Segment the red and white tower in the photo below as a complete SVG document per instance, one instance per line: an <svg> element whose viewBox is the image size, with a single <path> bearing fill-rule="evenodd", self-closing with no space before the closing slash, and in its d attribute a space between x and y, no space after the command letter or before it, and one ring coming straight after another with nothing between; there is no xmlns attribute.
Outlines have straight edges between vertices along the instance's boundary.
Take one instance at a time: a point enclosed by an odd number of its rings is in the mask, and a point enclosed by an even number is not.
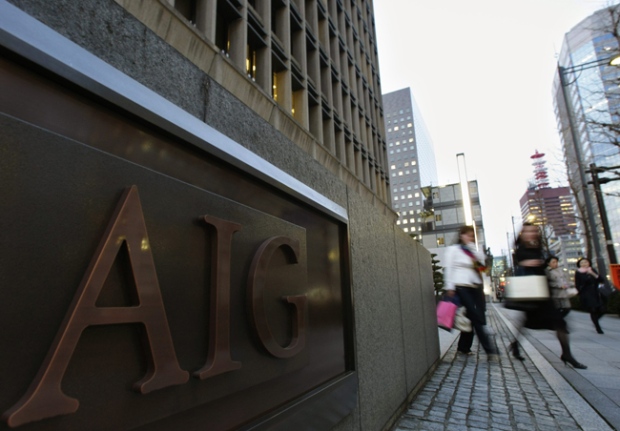
<svg viewBox="0 0 620 431"><path fill-rule="evenodd" d="M545 153L540 153L536 150L535 154L530 157L533 161L536 188L541 189L548 188L549 184L548 179L548 175L546 165L545 167L546 162L544 159Z"/></svg>

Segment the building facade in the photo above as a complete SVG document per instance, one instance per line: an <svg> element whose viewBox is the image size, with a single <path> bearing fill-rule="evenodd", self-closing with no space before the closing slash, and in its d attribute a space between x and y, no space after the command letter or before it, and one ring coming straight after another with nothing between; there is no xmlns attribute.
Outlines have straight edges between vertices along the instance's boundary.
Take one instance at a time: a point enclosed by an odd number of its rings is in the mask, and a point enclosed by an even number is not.
<svg viewBox="0 0 620 431"><path fill-rule="evenodd" d="M548 187L539 189L532 185L524 194L519 201L521 209L521 214L522 220L530 222L540 226L551 226L553 229L554 236L573 235L577 232L577 220L575 216L572 194L569 187Z"/></svg>
<svg viewBox="0 0 620 431"><path fill-rule="evenodd" d="M421 188L438 184L436 164L433 144L419 109L408 87L383 95L385 125L387 140L387 156L390 176L392 208L398 213L399 217L397 224L415 239L421 240L422 226L423 221L420 215L423 211L424 197Z"/></svg>
<svg viewBox="0 0 620 431"><path fill-rule="evenodd" d="M423 191L425 198L425 210L422 214L424 221L422 233L422 244L432 252L443 249L458 242L458 231L460 227L466 224L466 219L463 206L463 201L460 183L438 186L424 187ZM486 246L479 193L477 181L472 179L469 183L469 191L476 231L476 239L480 250L484 250Z"/></svg>
<svg viewBox="0 0 620 431"><path fill-rule="evenodd" d="M330 429L348 431L387 429L440 362L430 253L400 229L389 199L385 138L371 1L275 0L149 0L0 0L0 177L5 247L1 252L3 283L16 289L0 289L0 320L5 348L0 358L0 407L4 427L42 431L62 429L119 430Z"/></svg>
<svg viewBox="0 0 620 431"><path fill-rule="evenodd" d="M601 167L617 168L620 164L617 127L620 105L617 83L620 73L617 67L609 65L609 60L619 53L617 38L620 10L618 5L596 12L578 24L565 35L558 63L558 73L554 80L553 91L556 117L572 189L576 199L576 212L581 220L588 220L584 190L588 191L590 204L596 225L593 229L601 244L606 244L603 231L597 199L601 200L605 207L614 246L617 254L620 232L620 182L603 183L596 193L592 187L583 183L579 168L580 164L586 172L585 179L586 183L592 180L591 174L587 172L592 164ZM579 220L581 239L585 241L585 226ZM609 263L605 247L601 246L601 257ZM615 177L612 171L601 176ZM593 250L585 242L582 248Z"/></svg>

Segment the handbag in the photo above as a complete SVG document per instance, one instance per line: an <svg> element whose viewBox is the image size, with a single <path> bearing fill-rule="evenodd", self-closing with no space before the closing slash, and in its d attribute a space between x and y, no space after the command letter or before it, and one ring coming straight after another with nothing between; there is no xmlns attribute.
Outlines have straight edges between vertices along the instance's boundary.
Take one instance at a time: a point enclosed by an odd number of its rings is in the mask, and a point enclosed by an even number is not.
<svg viewBox="0 0 620 431"><path fill-rule="evenodd" d="M579 293L577 289L573 287L568 287L570 288L565 289L565 293L567 298L571 298L578 295L578 293Z"/></svg>
<svg viewBox="0 0 620 431"><path fill-rule="evenodd" d="M454 320L454 328L462 332L472 332L472 324L470 319L466 315L466 309L463 305L457 309Z"/></svg>
<svg viewBox="0 0 620 431"><path fill-rule="evenodd" d="M505 292L506 299L511 302L516 301L541 301L549 298L549 290L546 276L542 275L527 275L523 276L507 277L506 281Z"/></svg>
<svg viewBox="0 0 620 431"><path fill-rule="evenodd" d="M452 302L442 300L438 303L436 311L437 317L437 322L439 327L450 332L452 329L454 324L454 320L458 306Z"/></svg>
<svg viewBox="0 0 620 431"><path fill-rule="evenodd" d="M599 292L604 298L608 298L617 291L616 290L616 289L609 281L605 280L605 281L599 284L598 287Z"/></svg>

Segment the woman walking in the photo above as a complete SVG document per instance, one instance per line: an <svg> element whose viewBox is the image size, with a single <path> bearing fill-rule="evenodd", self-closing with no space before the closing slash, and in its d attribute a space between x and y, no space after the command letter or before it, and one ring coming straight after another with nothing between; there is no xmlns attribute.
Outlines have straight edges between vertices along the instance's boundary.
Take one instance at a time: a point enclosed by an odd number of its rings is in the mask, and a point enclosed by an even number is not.
<svg viewBox="0 0 620 431"><path fill-rule="evenodd" d="M533 301L531 307L527 309L524 326L531 329L548 329L555 330L562 349L561 359L564 363L568 363L577 369L586 369L587 367L575 360L571 353L566 322L560 312L556 307L551 296L545 300ZM520 234L516 241L515 260L518 266L516 270L516 276L539 275L545 275L545 261L543 255L540 230L538 226L528 223L524 223ZM519 360L523 360L518 349L518 343L516 339L511 345L512 354Z"/></svg>
<svg viewBox="0 0 620 431"><path fill-rule="evenodd" d="M552 256L546 259L546 273L551 294L554 301L555 306L559 311L563 318L570 312L571 305L567 294L568 284L565 278L562 270L559 266L558 257Z"/></svg>
<svg viewBox="0 0 620 431"><path fill-rule="evenodd" d="M599 291L598 284L605 281L591 266L590 261L586 258L582 258L577 261L578 268L575 273L575 286L578 291L582 306L589 312L597 333L605 334L600 326L599 321L604 313L604 304Z"/></svg>
<svg viewBox="0 0 620 431"><path fill-rule="evenodd" d="M471 349L473 343L474 331L480 343L490 359L495 359L498 353L485 330L486 320L486 304L484 296L481 272L485 270L485 256L476 249L474 230L472 226L462 226L459 231L459 238L458 243L449 247L446 253L444 272L445 289L448 296L458 295L461 303L465 307L467 316L472 322L473 332L461 332L457 348L458 352L468 355L472 354Z"/></svg>

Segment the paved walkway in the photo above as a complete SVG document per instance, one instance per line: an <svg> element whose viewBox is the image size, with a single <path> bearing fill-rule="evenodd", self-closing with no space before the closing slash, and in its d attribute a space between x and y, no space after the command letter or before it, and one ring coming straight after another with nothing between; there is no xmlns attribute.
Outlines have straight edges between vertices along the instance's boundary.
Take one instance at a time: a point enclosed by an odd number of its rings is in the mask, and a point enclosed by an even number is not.
<svg viewBox="0 0 620 431"><path fill-rule="evenodd" d="M440 330L440 342L442 350L442 360L431 379L417 395L392 431L427 430L542 430L573 430L620 431L620 319L615 316L604 316L601 322L605 335L596 334L587 314L573 311L567 317L574 357L590 367L586 370L575 370L564 365L559 358L561 350L554 332L525 330L520 340L526 361L518 361L506 352L516 333L515 328L521 313L505 309L499 304L489 304L488 327L501 353L498 360L490 363L475 339L473 349L476 355L466 356L455 353L457 332L449 333Z"/></svg>

